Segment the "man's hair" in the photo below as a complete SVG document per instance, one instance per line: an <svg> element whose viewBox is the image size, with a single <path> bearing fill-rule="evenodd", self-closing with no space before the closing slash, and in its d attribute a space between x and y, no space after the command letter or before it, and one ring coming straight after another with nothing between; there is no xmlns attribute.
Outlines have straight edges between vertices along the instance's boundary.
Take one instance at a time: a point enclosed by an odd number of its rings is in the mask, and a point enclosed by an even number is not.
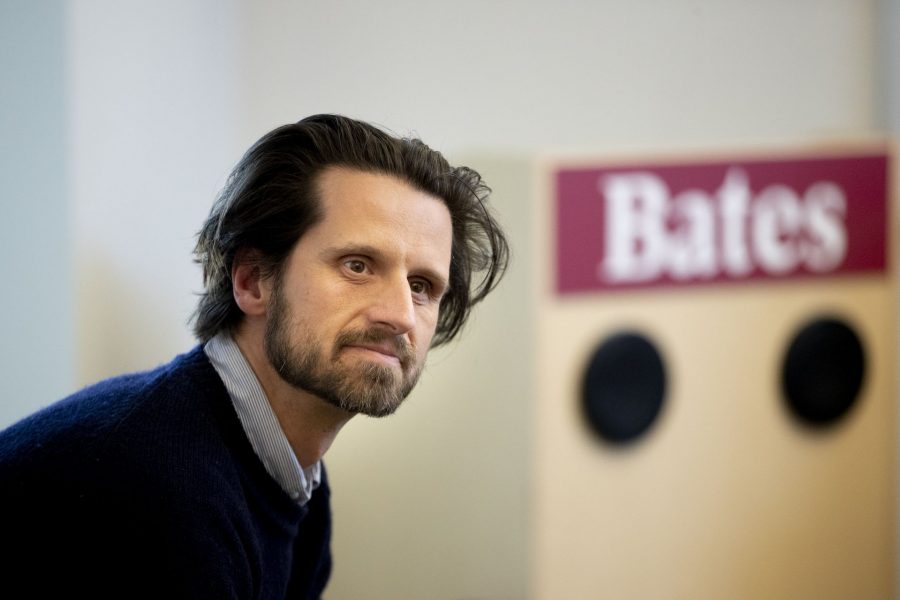
<svg viewBox="0 0 900 600"><path fill-rule="evenodd" d="M233 262L253 255L263 277L279 277L286 259L302 235L323 217L316 181L325 168L336 166L392 176L442 200L451 214L453 234L448 293L442 298L433 347L451 341L464 326L473 305L482 300L499 282L507 266L510 251L504 234L485 204L490 191L477 172L467 167L452 167L442 155L417 139L397 138L367 123L336 115L317 115L275 129L256 142L235 166L199 234L194 256L203 268L204 290L194 317L194 333L203 342L223 331L234 332L244 316L233 297L231 274Z"/></svg>

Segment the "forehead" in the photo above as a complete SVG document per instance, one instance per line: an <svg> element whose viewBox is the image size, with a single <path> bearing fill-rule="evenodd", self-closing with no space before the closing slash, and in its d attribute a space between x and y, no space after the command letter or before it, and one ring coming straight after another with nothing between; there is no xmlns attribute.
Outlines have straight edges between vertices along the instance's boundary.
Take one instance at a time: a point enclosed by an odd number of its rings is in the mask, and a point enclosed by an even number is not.
<svg viewBox="0 0 900 600"><path fill-rule="evenodd" d="M407 254L419 253L423 259L447 265L441 270L448 271L452 244L452 229L450 213L442 199L418 189L395 176L341 167L329 167L320 174L316 182L321 219L299 240L332 245L343 244L375 245Z"/></svg>

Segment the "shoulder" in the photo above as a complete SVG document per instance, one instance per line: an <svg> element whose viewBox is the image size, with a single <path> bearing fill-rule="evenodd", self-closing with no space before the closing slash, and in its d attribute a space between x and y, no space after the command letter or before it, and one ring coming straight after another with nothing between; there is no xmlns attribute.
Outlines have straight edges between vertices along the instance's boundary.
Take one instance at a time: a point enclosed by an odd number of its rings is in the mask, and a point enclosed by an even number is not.
<svg viewBox="0 0 900 600"><path fill-rule="evenodd" d="M152 370L115 377L90 386L22 420L0 433L0 478L7 469L20 465L38 466L43 463L65 469L82 462L94 464L108 457L124 459L119 453L124 446L139 450L143 444L156 444L163 440L186 435L178 432L184 429L199 429L197 412L203 412L205 403L213 402L212 398L228 394L200 347Z"/></svg>
<svg viewBox="0 0 900 600"><path fill-rule="evenodd" d="M72 539L71 557L60 551L58 565L64 560L80 565L93 556L116 562L115 548L129 548L128 554L170 570L179 568L165 556L181 561L189 551L176 549L201 547L199 542L189 543L188 535L203 541L241 507L238 467L233 459L233 436L227 411L232 410L226 390L201 350L197 348L153 370L116 377L88 387L52 405L0 433L0 489L4 490L6 508L0 522L9 539L38 555L45 550L35 545L53 535L59 544Z"/></svg>

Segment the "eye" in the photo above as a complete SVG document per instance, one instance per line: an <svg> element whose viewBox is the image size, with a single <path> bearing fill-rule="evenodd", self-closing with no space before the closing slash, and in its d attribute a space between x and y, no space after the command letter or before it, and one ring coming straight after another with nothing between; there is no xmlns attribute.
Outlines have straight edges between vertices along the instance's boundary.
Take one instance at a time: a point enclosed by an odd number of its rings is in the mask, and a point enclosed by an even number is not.
<svg viewBox="0 0 900 600"><path fill-rule="evenodd" d="M427 280L419 279L414 279L409 282L411 292L415 295L420 296L429 296L431 291L431 284Z"/></svg>
<svg viewBox="0 0 900 600"><path fill-rule="evenodd" d="M343 263L346 268L350 271L357 274L362 274L366 272L367 266L365 262L361 260L357 259L349 259Z"/></svg>

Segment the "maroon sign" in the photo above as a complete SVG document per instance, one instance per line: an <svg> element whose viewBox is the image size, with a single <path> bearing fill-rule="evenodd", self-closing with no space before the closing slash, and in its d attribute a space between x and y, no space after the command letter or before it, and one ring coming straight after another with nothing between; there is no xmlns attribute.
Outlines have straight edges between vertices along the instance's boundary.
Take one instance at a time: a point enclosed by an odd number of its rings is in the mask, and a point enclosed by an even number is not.
<svg viewBox="0 0 900 600"><path fill-rule="evenodd" d="M692 285L718 282L829 276L837 274L885 270L887 252L888 156L883 152L782 159L561 169L556 172L557 244L557 289L560 293L667 285Z"/></svg>

